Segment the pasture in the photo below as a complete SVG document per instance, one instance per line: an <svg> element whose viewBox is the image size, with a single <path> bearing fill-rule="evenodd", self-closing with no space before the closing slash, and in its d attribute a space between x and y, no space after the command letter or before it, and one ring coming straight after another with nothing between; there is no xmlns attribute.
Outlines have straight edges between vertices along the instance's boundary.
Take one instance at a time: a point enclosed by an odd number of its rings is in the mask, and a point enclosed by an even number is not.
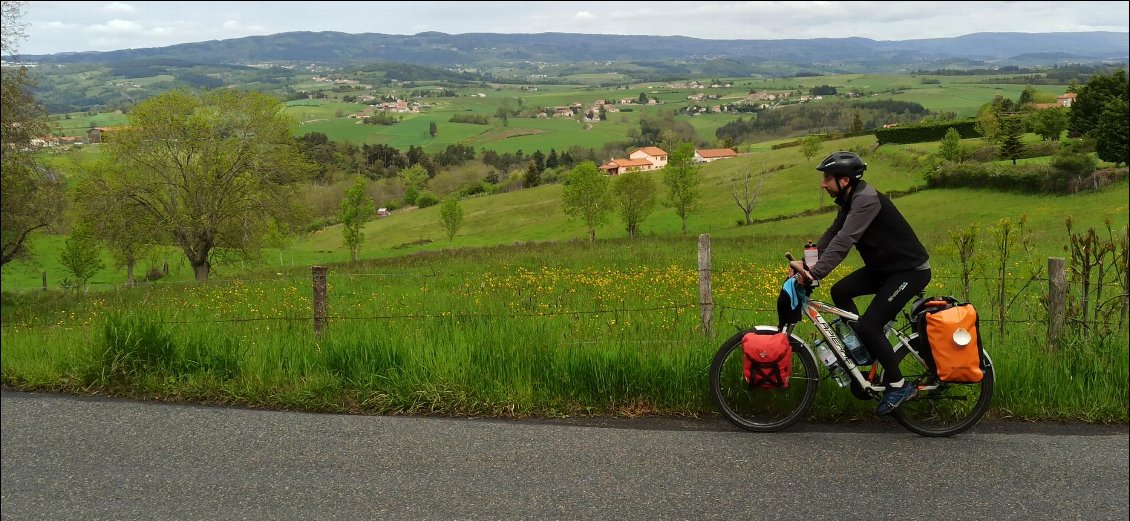
<svg viewBox="0 0 1130 521"><path fill-rule="evenodd" d="M56 290L60 236L39 235L34 244L40 264L3 267L2 382L13 387L332 412L537 416L588 414L665 414L698 416L712 414L704 374L715 347L737 327L775 322L773 301L784 274L783 252L796 251L827 228L833 214L785 217L830 206L809 159L797 147L763 150L704 165L701 203L690 216L686 236L672 210L658 205L642 224L643 236L630 240L616 216L597 230L597 244L587 243L584 225L564 217L559 184L464 199L465 224L451 241L442 234L438 207L404 209L365 224L360 262L350 262L337 226L298 238L283 250L264 250L257 259L219 258L209 284L196 284L182 254L166 246L147 258L138 272L169 263L169 275L154 283L124 289L121 269L104 269L86 292ZM1104 339L1069 338L1069 350L1048 353L1040 336L1043 282L1024 285L1025 275L1064 251L1067 216L1076 221L1076 230L1128 222L1127 180L1099 191L1065 196L1017 194L967 189L923 189L895 200L930 250L935 272L929 293L960 294L960 265L949 235L976 224L983 228L980 255L992 262L992 231L1002 219L1026 217L1032 250L1009 259L1009 292L1016 295L1003 334L988 319L986 336L1001 378L991 417L1106 422L1126 422L1127 350L1125 330ZM869 149L867 179L885 192L917 188L936 144L875 147L873 135L824 143L821 154L838 149ZM715 331L703 336L698 319L696 242L703 232L712 236ZM731 176L764 171L760 201L751 217L763 221L746 227L729 191ZM328 265L329 325L324 336L312 333L310 265ZM826 388L817 403L816 419L869 418L873 406ZM990 313L994 276L986 264L973 285L973 299ZM861 264L854 252L827 283ZM51 290L38 292L42 270L49 270ZM543 138L549 133L503 139Z"/></svg>

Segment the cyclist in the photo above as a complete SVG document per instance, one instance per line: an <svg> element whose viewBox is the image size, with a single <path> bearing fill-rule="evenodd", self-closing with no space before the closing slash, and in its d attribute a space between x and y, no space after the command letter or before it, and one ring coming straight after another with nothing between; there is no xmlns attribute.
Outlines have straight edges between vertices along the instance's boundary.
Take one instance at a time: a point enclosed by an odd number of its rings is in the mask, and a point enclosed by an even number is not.
<svg viewBox="0 0 1130 521"><path fill-rule="evenodd" d="M790 267L799 274L803 283L826 277L845 259L852 246L856 247L864 263L863 267L849 274L832 286L830 294L834 304L842 309L859 314L853 298L864 295L874 295L870 304L853 328L861 342L882 365L886 391L875 412L883 417L916 394L916 386L906 384L895 358L893 349L886 339L883 328L914 296L925 288L931 278L928 253L908 223L889 198L862 180L866 165L857 154L841 151L829 155L815 168L823 173L822 188L841 206L834 221L817 243L819 260L809 269L803 261L790 261Z"/></svg>

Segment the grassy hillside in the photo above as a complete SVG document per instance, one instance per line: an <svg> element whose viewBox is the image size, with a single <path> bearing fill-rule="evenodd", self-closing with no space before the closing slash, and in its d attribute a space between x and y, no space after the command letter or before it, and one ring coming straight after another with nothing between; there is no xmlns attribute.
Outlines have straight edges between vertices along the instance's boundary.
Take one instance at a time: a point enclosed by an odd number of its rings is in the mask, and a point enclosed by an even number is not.
<svg viewBox="0 0 1130 521"><path fill-rule="evenodd" d="M527 85L471 85L452 88L457 97L428 97L418 100L428 105L420 114L396 114L401 121L394 125L364 125L349 116L365 110L366 104L342 101L345 96L389 95L407 99L411 93L427 91L435 86L421 83L412 87L377 86L370 89L357 88L335 91L333 84L307 81L290 85L293 90L321 93L325 98L288 101L286 111L298 121L297 135L320 131L332 140L374 144L383 143L402 148L418 145L431 153L452 144L464 144L504 152L561 149L574 145L598 149L605 143L626 140L630 129L639 129L639 118L682 109L691 104L711 106L742 99L753 90L792 94L793 101L818 86L834 86L840 95L809 102L825 104L850 102L844 94L854 91L861 95L854 101L892 100L918 103L930 111L952 113L959 117L971 116L997 95L1016 100L1027 85L1016 83L1001 83L1007 76L940 76L916 75L844 74L838 75L781 78L719 78L728 87L693 89L686 85L692 78L675 82L637 82L614 88L585 85L537 85L535 89ZM511 117L506 124L494 116L500 107L529 110L580 103L587 109L600 98L632 111L607 114L607 120L586 125L573 118L535 119L531 117ZM54 114L58 134L82 137L90 126L126 125L128 116L116 111L101 113L78 112ZM741 115L707 113L695 117L679 116L695 128L698 140L709 143L716 141L715 130ZM161 76L129 78L130 99L136 103L172 86ZM1049 101L1066 91L1067 85L1033 85L1038 100ZM490 115L490 125L468 125L448 122L455 114ZM123 81L87 72L82 81L104 84L112 89L122 89ZM663 103L659 105L619 105L620 99L638 99L640 92ZM718 98L692 102L687 97L702 94ZM427 132L432 121L440 127L435 138ZM257 88L253 85L236 85L242 88ZM703 78L699 82L710 82L712 78Z"/></svg>
<svg viewBox="0 0 1130 521"><path fill-rule="evenodd" d="M159 284L125 289L96 286L88 293L21 291L39 286L40 267L48 270L52 288L62 278L55 258L64 238L40 235L35 244L42 266L9 265L3 269L3 383L18 388L327 412L486 415L668 414L702 416L714 414L703 374L719 343L736 328L776 320L773 301L784 275L783 251L798 252L805 240L816 238L833 218L827 213L739 226L740 212L730 198L725 179L734 172L766 169L763 196L753 218L770 219L817 208L822 202L813 163L795 147L755 153L704 165L703 203L691 217L685 237L671 209L659 208L643 223L644 237L629 239L616 221L598 230L596 245L586 242L584 225L567 219L561 211L559 184L463 200L466 224L451 242L438 224L438 207L404 210L366 224L361 263L348 263L339 228L331 228L297 240L287 249L265 251L260 261L217 261L209 284L196 284L182 255L171 249L155 253L142 269L169 262L170 275ZM1101 339L1068 338L1069 347L1051 354L1045 347L1041 312L1043 283L1024 285L1024 264L1011 261L1009 293L1018 297L1003 323L994 319L992 266L983 267L972 288L999 380L989 417L1041 420L1126 422L1126 330ZM1043 266L1045 256L1063 256L1064 219L1071 216L1079 227L1101 227L1108 215L1119 228L1128 221L1128 180L1096 192L1065 196L1027 195L963 189L922 190L895 200L931 250L934 273L928 292L960 295L959 265L948 233L976 224L989 229L1001 219L1026 216L1036 250L1028 262ZM882 190L904 190L921 184L921 159L931 146L881 147L868 154L868 178ZM698 319L696 242L702 232L711 234L715 334L702 336ZM818 419L871 418L873 404L856 400L826 380L812 415ZM329 264L329 332L323 337L311 333L310 265ZM827 143L823 154L835 148L871 148L873 137ZM107 268L94 281L120 284L125 275ZM830 284L860 262L854 253L828 280ZM812 326L802 326L798 334L813 339ZM982 254L993 248L991 239L983 235Z"/></svg>
<svg viewBox="0 0 1130 521"><path fill-rule="evenodd" d="M439 222L439 207L402 209L365 224L360 256L365 259L390 258L418 252L503 245L533 241L564 241L585 239L584 224L567 219L561 208L561 186L554 184L460 201L465 213L464 224L452 241L447 239ZM832 211L831 201L819 188L819 178L811 160L804 157L798 146L750 153L735 158L703 165L702 199L698 209L688 218L688 238L709 232L713 237L772 241L787 238L783 246L796 248L806 240L817 238L831 221L831 213L739 227L744 216L732 198L728 178L742 172L765 172L760 200L750 217L756 221L783 217L821 208ZM897 198L897 203L931 249L948 244L949 233L978 223L984 230L1001 219L1027 216L1033 238L1043 254L1061 256L1066 234L1064 222L1069 215L1077 222L1077 228L1100 227L1109 215L1118 229L1128 221L1126 181L1096 193L1059 196L1002 193L982 190L929 190ZM215 277L229 277L260 267L295 267L347 261L348 256L339 227L331 227L295 240L284 250L265 250L260 261L218 261L214 268ZM909 146L883 146L868 155L867 180L884 192L901 192L923 184L921 158L934 150L934 143ZM15 263L4 267L2 283L5 290L40 287L42 270L48 272L48 285L55 287L63 277L57 258L64 237L42 234L32 243L38 259L33 265ZM678 237L681 223L672 209L659 205L642 224L643 234L656 237ZM171 280L189 280L193 273L178 250L166 248L154 252L138 271L169 264ZM839 149L867 149L874 146L874 137L866 136L825 143L821 155ZM106 268L91 280L96 284L115 284L125 280L124 272L105 255ZM628 237L618 216L613 215L608 224L596 230L598 241ZM655 174L662 195L661 173Z"/></svg>

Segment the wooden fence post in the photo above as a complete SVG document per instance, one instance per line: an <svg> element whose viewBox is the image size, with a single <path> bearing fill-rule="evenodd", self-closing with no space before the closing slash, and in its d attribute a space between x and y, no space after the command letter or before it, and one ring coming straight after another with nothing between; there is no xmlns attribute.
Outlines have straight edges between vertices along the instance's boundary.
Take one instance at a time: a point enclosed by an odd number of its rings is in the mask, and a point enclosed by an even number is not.
<svg viewBox="0 0 1130 521"><path fill-rule="evenodd" d="M701 321L703 333L708 337L713 334L712 317L712 307L713 309L711 282L711 254L710 239L708 234L702 234L699 236L698 251L699 289L700 301Z"/></svg>
<svg viewBox="0 0 1130 521"><path fill-rule="evenodd" d="M327 306L327 287L326 280L327 268L324 266L311 266L313 281L313 326L315 335L320 335L325 329L327 320L326 316Z"/></svg>
<svg viewBox="0 0 1130 521"><path fill-rule="evenodd" d="M1048 323L1047 340L1048 348L1052 350L1058 349L1060 338L1063 332L1065 321L1066 287L1065 258L1049 257L1048 262L1049 289L1048 308Z"/></svg>
<svg viewBox="0 0 1130 521"><path fill-rule="evenodd" d="M42 291L46 291L47 289L47 272L43 270L42 275Z"/></svg>

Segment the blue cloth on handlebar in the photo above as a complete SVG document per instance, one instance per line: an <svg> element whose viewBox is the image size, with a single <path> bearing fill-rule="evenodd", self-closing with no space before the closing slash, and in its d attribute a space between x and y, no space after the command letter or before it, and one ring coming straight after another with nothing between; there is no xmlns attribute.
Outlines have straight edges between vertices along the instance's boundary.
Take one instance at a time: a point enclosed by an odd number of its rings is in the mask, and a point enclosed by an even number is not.
<svg viewBox="0 0 1130 521"><path fill-rule="evenodd" d="M789 297L790 301L791 309L797 310L803 307L807 302L808 296L795 277L788 277L785 282L782 289Z"/></svg>

